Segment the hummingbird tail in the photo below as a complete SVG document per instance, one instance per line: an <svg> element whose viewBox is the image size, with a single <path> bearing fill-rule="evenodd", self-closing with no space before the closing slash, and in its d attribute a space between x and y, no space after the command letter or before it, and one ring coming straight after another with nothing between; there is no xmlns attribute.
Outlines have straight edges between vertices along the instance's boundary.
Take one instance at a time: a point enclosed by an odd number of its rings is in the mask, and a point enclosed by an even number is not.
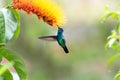
<svg viewBox="0 0 120 80"><path fill-rule="evenodd" d="M70 53L69 52L66 46L64 47L63 48L66 53Z"/></svg>

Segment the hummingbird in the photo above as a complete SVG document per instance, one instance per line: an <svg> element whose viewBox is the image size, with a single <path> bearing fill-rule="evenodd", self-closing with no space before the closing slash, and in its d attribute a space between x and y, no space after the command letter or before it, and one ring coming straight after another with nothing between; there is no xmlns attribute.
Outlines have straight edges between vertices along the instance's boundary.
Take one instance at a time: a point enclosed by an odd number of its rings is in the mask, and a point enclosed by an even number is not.
<svg viewBox="0 0 120 80"><path fill-rule="evenodd" d="M39 37L39 39L41 39L49 41L57 41L60 46L62 47L65 52L65 53L69 53L68 49L66 45L66 42L64 38L63 33L64 30L62 28L58 27L58 31L56 36L47 36Z"/></svg>

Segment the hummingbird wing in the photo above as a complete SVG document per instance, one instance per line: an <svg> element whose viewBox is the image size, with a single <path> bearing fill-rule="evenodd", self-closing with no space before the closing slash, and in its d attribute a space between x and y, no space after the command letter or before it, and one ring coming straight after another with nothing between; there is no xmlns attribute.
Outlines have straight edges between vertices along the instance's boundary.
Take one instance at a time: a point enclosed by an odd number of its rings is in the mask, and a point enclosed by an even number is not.
<svg viewBox="0 0 120 80"><path fill-rule="evenodd" d="M48 41L57 41L57 36L41 36L43 37L38 37L38 39L40 39Z"/></svg>

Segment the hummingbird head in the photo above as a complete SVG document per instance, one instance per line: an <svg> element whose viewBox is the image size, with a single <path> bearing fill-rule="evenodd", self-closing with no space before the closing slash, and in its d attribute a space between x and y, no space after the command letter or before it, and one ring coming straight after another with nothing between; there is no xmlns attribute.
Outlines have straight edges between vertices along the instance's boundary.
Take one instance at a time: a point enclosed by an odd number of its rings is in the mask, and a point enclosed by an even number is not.
<svg viewBox="0 0 120 80"><path fill-rule="evenodd" d="M59 27L58 28L58 33L62 33L63 31L63 29Z"/></svg>

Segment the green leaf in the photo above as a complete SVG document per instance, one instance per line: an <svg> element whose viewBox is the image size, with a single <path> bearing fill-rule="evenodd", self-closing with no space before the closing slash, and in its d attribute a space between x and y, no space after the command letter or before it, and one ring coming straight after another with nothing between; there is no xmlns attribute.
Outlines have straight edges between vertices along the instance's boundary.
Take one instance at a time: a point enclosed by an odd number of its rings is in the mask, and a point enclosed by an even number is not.
<svg viewBox="0 0 120 80"><path fill-rule="evenodd" d="M2 57L0 57L0 63L2 61Z"/></svg>
<svg viewBox="0 0 120 80"><path fill-rule="evenodd" d="M104 21L111 16L112 16L113 19L118 19L119 15L118 12L114 11L110 11L108 12L103 15L102 15L100 19L103 21Z"/></svg>
<svg viewBox="0 0 120 80"><path fill-rule="evenodd" d="M17 28L14 33L14 38L17 39L20 33L20 15L18 11L13 9L14 8L8 7L9 11L10 9L11 11L14 15L17 20L17 24L18 22L17 27Z"/></svg>
<svg viewBox="0 0 120 80"><path fill-rule="evenodd" d="M6 70L10 68L11 65L12 67L14 63L13 62L9 62L5 64L0 68L0 74L3 74Z"/></svg>
<svg viewBox="0 0 120 80"><path fill-rule="evenodd" d="M118 38L116 30L112 30L111 33L111 34L112 35L108 36L107 40L108 38L108 40L113 38L117 39Z"/></svg>
<svg viewBox="0 0 120 80"><path fill-rule="evenodd" d="M111 48L116 50L120 50L120 43L116 41L116 43L115 41Z"/></svg>
<svg viewBox="0 0 120 80"><path fill-rule="evenodd" d="M114 76L114 80L120 80L120 71Z"/></svg>
<svg viewBox="0 0 120 80"><path fill-rule="evenodd" d="M8 64L10 65L6 64L8 65L4 64L0 69L0 75L2 75L8 68L9 70L9 68L11 65L11 63Z"/></svg>
<svg viewBox="0 0 120 80"><path fill-rule="evenodd" d="M118 19L119 15L118 12L112 12L112 18L114 19Z"/></svg>
<svg viewBox="0 0 120 80"><path fill-rule="evenodd" d="M120 21L119 19L116 27L116 31L120 34Z"/></svg>
<svg viewBox="0 0 120 80"><path fill-rule="evenodd" d="M0 43L4 43L5 41L5 27L4 29L5 22L3 13L0 11Z"/></svg>
<svg viewBox="0 0 120 80"><path fill-rule="evenodd" d="M105 11L109 11L109 5L105 5L104 8Z"/></svg>
<svg viewBox="0 0 120 80"><path fill-rule="evenodd" d="M120 3L119 2L118 7L120 7Z"/></svg>
<svg viewBox="0 0 120 80"><path fill-rule="evenodd" d="M116 60L120 57L120 53L118 53L114 55L108 60L108 67Z"/></svg>
<svg viewBox="0 0 120 80"><path fill-rule="evenodd" d="M108 36L106 46L105 44L105 48L110 48L118 50L120 50L120 44L118 40L119 39L119 35L118 35L116 30L112 30L111 34L112 35Z"/></svg>
<svg viewBox="0 0 120 80"><path fill-rule="evenodd" d="M5 58L9 61L12 62L10 61L14 62L14 65L13 66L18 74L20 78L20 80L25 80L27 75L26 72L25 64L24 63L22 59L16 54L9 50L4 48L0 48L0 56L4 57Z"/></svg>
<svg viewBox="0 0 120 80"><path fill-rule="evenodd" d="M105 46L106 50L107 48L111 48L116 50L120 50L120 43L115 39L114 38L110 39L106 44Z"/></svg>
<svg viewBox="0 0 120 80"><path fill-rule="evenodd" d="M111 39L107 42L106 47L107 49L107 47L110 48L112 47L116 40L117 39L113 38Z"/></svg>
<svg viewBox="0 0 120 80"><path fill-rule="evenodd" d="M13 36L17 37L19 33L20 28L19 30L20 22L20 20L19 15L17 11L9 7L8 9L6 8L2 8L0 11L0 43L5 43L9 41Z"/></svg>
<svg viewBox="0 0 120 80"><path fill-rule="evenodd" d="M13 79L12 75L8 69L6 69L6 71L2 74L0 76L0 80L13 80ZM0 71L1 69L1 68L5 67L2 65L0 65Z"/></svg>

